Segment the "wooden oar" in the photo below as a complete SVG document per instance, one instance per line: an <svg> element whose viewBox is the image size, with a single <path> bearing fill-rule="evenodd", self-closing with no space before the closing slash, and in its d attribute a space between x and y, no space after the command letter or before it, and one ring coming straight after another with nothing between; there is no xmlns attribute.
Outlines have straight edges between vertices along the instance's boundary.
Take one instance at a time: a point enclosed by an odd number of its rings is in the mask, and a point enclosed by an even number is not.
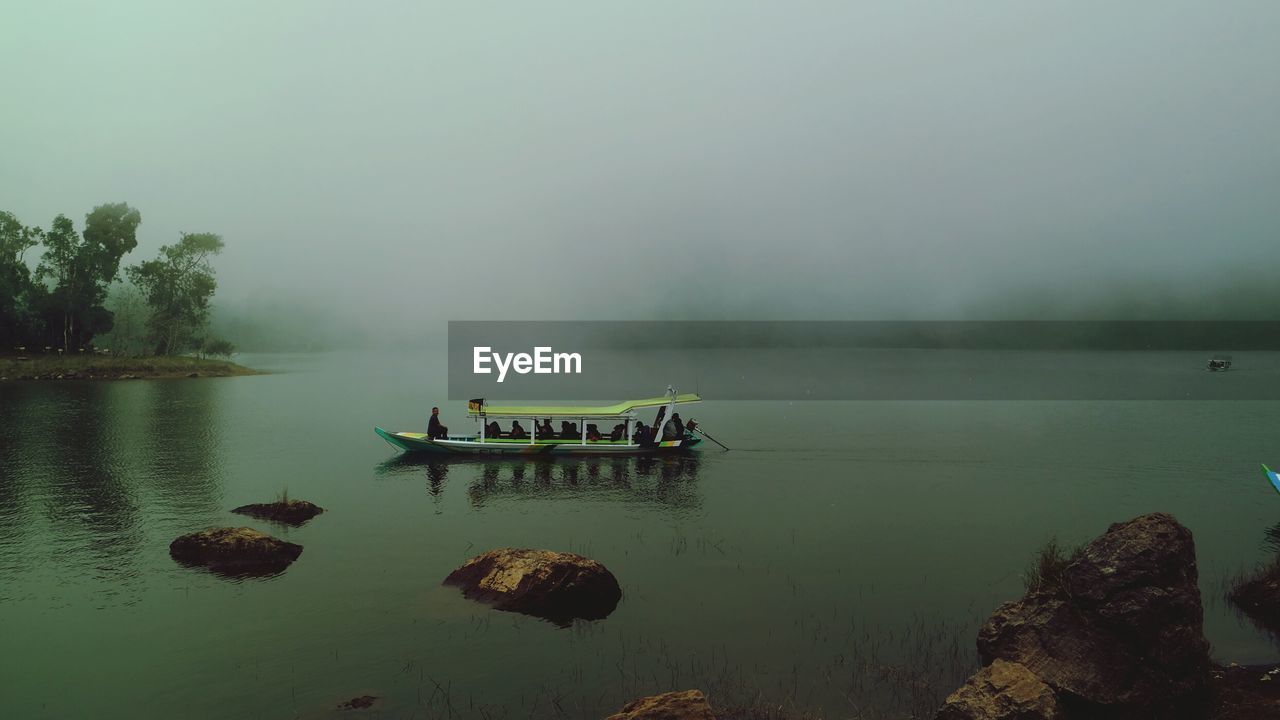
<svg viewBox="0 0 1280 720"><path fill-rule="evenodd" d="M694 428L693 431L702 435L713 442L722 447L725 451L730 451L730 448L729 448L699 428Z"/></svg>

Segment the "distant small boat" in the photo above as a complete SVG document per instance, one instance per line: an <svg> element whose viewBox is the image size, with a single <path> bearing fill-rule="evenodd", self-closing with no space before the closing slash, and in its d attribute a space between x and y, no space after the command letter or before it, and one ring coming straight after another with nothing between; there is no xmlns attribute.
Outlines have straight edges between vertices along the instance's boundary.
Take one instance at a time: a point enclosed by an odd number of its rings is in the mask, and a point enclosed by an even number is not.
<svg viewBox="0 0 1280 720"><path fill-rule="evenodd" d="M460 435L451 433L443 437L430 437L427 433L407 431L393 432L375 426L375 433L392 445L407 452L450 454L523 454L634 455L664 454L692 449L701 443L701 438L694 434L692 421L683 434L663 433L663 428L669 425L678 405L701 402L702 398L693 393L679 394L669 388L667 396L627 401L610 406L597 407L559 406L490 406L483 399L471 400L468 409L469 417L479 422L479 433ZM489 424L501 420L528 422L530 427L514 437L508 432L491 433ZM635 432L639 421L638 410L659 407L658 420L641 436ZM538 420L559 419L563 427L573 425L575 430L545 433L539 429Z"/></svg>
<svg viewBox="0 0 1280 720"><path fill-rule="evenodd" d="M1280 492L1280 474L1272 470L1263 463L1262 467L1273 487L1278 492Z"/></svg>
<svg viewBox="0 0 1280 720"><path fill-rule="evenodd" d="M1207 369L1214 372L1230 370L1232 364L1232 358L1228 355L1216 355L1208 360Z"/></svg>

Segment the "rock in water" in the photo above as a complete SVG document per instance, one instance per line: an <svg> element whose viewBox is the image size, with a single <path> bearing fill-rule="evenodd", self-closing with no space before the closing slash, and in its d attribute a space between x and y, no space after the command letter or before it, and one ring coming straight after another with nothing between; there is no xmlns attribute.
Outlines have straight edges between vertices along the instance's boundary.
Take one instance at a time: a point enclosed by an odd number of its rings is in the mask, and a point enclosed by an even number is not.
<svg viewBox="0 0 1280 720"><path fill-rule="evenodd" d="M460 587L466 597L493 604L497 609L522 613L544 618L565 626L575 618L602 619L613 611L621 597L621 590L615 577L600 563L576 554L533 549L504 548L490 551L471 559L455 570L445 579L444 584Z"/></svg>
<svg viewBox="0 0 1280 720"><path fill-rule="evenodd" d="M379 698L371 695L363 695L339 704L337 710L361 710L371 708Z"/></svg>
<svg viewBox="0 0 1280 720"><path fill-rule="evenodd" d="M187 565L203 566L216 573L229 576L247 576L276 574L288 567L302 552L302 546L279 539L247 527L233 528L213 528L181 536L170 544L170 555L177 561Z"/></svg>
<svg viewBox="0 0 1280 720"><path fill-rule="evenodd" d="M1051 688L1032 672L1020 664L996 659L992 664L975 674L960 688L948 697L943 707L937 714L935 720L1063 720L1068 716Z"/></svg>
<svg viewBox="0 0 1280 720"><path fill-rule="evenodd" d="M978 650L985 664L1000 659L1021 664L1058 692L1083 701L1100 713L1106 711L1129 717L1166 717L1165 713L1203 695L1210 678L1209 646L1203 635L1203 614L1192 534L1169 514L1155 513L1111 526L1106 533L1085 546L1082 555L1066 567L1063 589L1033 594L999 608L978 633Z"/></svg>
<svg viewBox="0 0 1280 720"><path fill-rule="evenodd" d="M610 716L605 720L717 720L707 700L701 691L695 689L679 692L672 692L641 698L630 702L617 713Z"/></svg>
<svg viewBox="0 0 1280 720"><path fill-rule="evenodd" d="M1277 560L1250 577L1242 580L1234 585L1228 593L1228 599L1258 623L1273 631L1280 630L1280 559Z"/></svg>
<svg viewBox="0 0 1280 720"><path fill-rule="evenodd" d="M232 509L233 513L241 514L261 519L269 520L295 526L300 526L324 511L323 508L304 500L288 500L269 503L249 504Z"/></svg>

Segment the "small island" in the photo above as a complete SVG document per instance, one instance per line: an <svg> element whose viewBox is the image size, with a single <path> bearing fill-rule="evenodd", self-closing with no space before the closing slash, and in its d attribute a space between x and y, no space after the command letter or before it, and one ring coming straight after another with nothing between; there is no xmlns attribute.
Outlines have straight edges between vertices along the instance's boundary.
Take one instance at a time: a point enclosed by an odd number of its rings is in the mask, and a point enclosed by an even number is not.
<svg viewBox="0 0 1280 720"><path fill-rule="evenodd" d="M237 348L228 340L212 335L209 326L211 302L217 287L212 259L224 249L223 238L215 233L183 233L175 244L161 246L157 257L121 268L126 255L136 248L141 212L125 203L107 203L92 209L79 232L71 219L60 213L48 228L23 224L12 212L0 211L0 381L225 377L260 373L230 361ZM25 258L27 251L43 248L34 267Z"/></svg>
<svg viewBox="0 0 1280 720"><path fill-rule="evenodd" d="M42 355L0 355L0 381L35 380L129 380L133 379L225 377L264 374L258 371L238 364L229 360L183 356L119 357L95 355L78 355L70 356Z"/></svg>

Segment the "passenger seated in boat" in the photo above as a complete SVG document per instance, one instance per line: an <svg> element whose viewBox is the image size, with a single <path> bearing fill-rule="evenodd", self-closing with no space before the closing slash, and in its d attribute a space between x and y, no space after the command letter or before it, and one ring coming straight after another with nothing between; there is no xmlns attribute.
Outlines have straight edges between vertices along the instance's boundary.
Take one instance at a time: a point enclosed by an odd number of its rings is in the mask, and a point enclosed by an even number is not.
<svg viewBox="0 0 1280 720"><path fill-rule="evenodd" d="M580 432L577 423L570 423L567 421L562 421L562 427L560 435L560 439L576 439L580 438Z"/></svg>
<svg viewBox="0 0 1280 720"><path fill-rule="evenodd" d="M499 423L495 421L486 424L486 437L499 438L502 436L502 432Z"/></svg>
<svg viewBox="0 0 1280 720"><path fill-rule="evenodd" d="M443 438L447 437L448 428L441 423L438 416L439 412L439 407L433 407L431 411L431 415L428 426L428 437L431 439Z"/></svg>
<svg viewBox="0 0 1280 720"><path fill-rule="evenodd" d="M513 421L512 428L508 436L509 438L518 439L527 439L528 435L524 428L520 424L518 420L517 421Z"/></svg>
<svg viewBox="0 0 1280 720"><path fill-rule="evenodd" d="M674 412L668 425L670 426L674 426L676 437L682 439L686 436L686 427L679 414Z"/></svg>
<svg viewBox="0 0 1280 720"><path fill-rule="evenodd" d="M552 426L550 418L545 418L540 425L535 424L535 427L538 437L546 439L553 438L557 435L556 434Z"/></svg>
<svg viewBox="0 0 1280 720"><path fill-rule="evenodd" d="M621 423L615 425L610 434L609 439L613 441L618 441L624 438L626 430L625 424Z"/></svg>
<svg viewBox="0 0 1280 720"><path fill-rule="evenodd" d="M586 428L586 436L588 441L598 441L602 439L601 433L600 433L596 424L588 424Z"/></svg>
<svg viewBox="0 0 1280 720"><path fill-rule="evenodd" d="M673 440L681 438L683 433L679 432L680 428L677 427L677 415L673 414L671 419L662 427L662 440Z"/></svg>
<svg viewBox="0 0 1280 720"><path fill-rule="evenodd" d="M632 437L633 442L637 444L646 444L649 432L648 428L644 425L642 421L637 421Z"/></svg>

